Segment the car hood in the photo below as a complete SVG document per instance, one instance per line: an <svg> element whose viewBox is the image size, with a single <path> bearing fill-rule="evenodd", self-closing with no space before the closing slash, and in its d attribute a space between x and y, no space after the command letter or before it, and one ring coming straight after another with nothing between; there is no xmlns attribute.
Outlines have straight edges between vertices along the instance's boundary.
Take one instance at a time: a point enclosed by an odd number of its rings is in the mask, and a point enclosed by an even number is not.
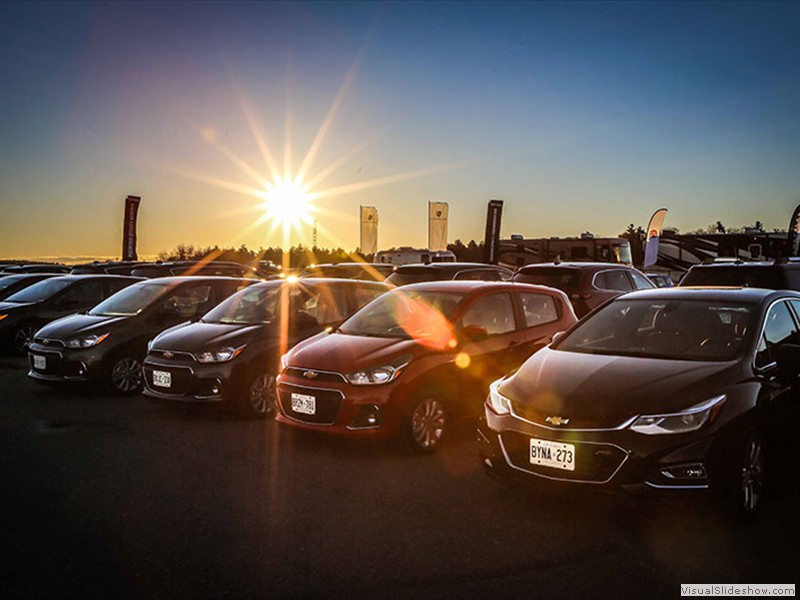
<svg viewBox="0 0 800 600"><path fill-rule="evenodd" d="M426 351L415 340L401 338L373 337L323 332L302 342L293 348L289 356L289 366L346 373L363 368L385 364L398 356L419 354Z"/></svg>
<svg viewBox="0 0 800 600"><path fill-rule="evenodd" d="M527 360L516 373L501 384L500 392L512 401L515 411L536 422L543 423L546 416L559 416L570 420L569 428L615 427L637 415L670 413L680 411L720 394L740 377L741 367L738 362L705 362L601 355L562 351L545 348Z"/></svg>
<svg viewBox="0 0 800 600"><path fill-rule="evenodd" d="M131 317L118 317L98 316L79 314L64 317L50 323L41 328L37 333L37 337L52 339L63 340L71 339L79 335L104 334L118 322L126 320Z"/></svg>
<svg viewBox="0 0 800 600"><path fill-rule="evenodd" d="M196 322L194 323L185 323L168 329L157 336L153 343L153 349L193 353L200 351L230 346L235 348L248 343L256 337L268 337L272 335L272 328L264 325L249 325Z"/></svg>

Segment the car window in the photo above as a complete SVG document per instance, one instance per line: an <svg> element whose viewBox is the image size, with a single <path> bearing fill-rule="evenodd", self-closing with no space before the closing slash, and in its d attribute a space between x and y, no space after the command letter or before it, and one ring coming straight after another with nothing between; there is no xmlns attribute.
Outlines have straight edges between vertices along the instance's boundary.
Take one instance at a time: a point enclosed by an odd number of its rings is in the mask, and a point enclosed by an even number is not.
<svg viewBox="0 0 800 600"><path fill-rule="evenodd" d="M523 293L519 296L522 304L526 327L531 327L541 325L555 321L559 318L555 300L552 296L545 294L527 293Z"/></svg>
<svg viewBox="0 0 800 600"><path fill-rule="evenodd" d="M631 291L632 285L625 271L621 269L614 269L597 273L594 279L594 285L598 288L603 290L622 291Z"/></svg>
<svg viewBox="0 0 800 600"><path fill-rule="evenodd" d="M480 297L468 308L461 321L461 328L474 327L485 329L488 335L498 335L514 331L516 327L514 318L512 300L509 293L496 293L486 296Z"/></svg>
<svg viewBox="0 0 800 600"><path fill-rule="evenodd" d="M786 302L779 302L771 307L766 317L763 334L760 339L755 362L757 367L763 367L775 361L775 350L781 345L787 343L797 343L798 333L796 325Z"/></svg>
<svg viewBox="0 0 800 600"><path fill-rule="evenodd" d="M299 297L295 305L297 310L316 319L317 323L323 325L341 322L347 315L347 299L345 287L336 285L325 285L304 289L304 295Z"/></svg>
<svg viewBox="0 0 800 600"><path fill-rule="evenodd" d="M66 291L58 302L65 307L77 306L75 307L86 307L93 306L98 303L103 299L104 291L103 281L88 281L84 282L79 282Z"/></svg>
<svg viewBox="0 0 800 600"><path fill-rule="evenodd" d="M366 286L358 285L354 290L356 303L359 308L365 305L384 293L386 290L377 286Z"/></svg>
<svg viewBox="0 0 800 600"><path fill-rule="evenodd" d="M495 271L487 269L471 269L473 270L461 271L456 274L454 278L456 280L471 280L494 281L500 280L499 274Z"/></svg>
<svg viewBox="0 0 800 600"><path fill-rule="evenodd" d="M627 271L633 280L635 289L651 289L656 286L646 277L642 275L635 271L631 270L632 271Z"/></svg>
<svg viewBox="0 0 800 600"><path fill-rule="evenodd" d="M118 280L114 279L110 279L106 281L108 282L109 296L114 294L119 291L126 288L130 285L135 282L130 280L124 279Z"/></svg>
<svg viewBox="0 0 800 600"><path fill-rule="evenodd" d="M173 294L165 300L165 306L169 311L174 313L182 318L189 318L203 314L213 307L214 304L211 292L211 284L207 284L196 285L182 289Z"/></svg>

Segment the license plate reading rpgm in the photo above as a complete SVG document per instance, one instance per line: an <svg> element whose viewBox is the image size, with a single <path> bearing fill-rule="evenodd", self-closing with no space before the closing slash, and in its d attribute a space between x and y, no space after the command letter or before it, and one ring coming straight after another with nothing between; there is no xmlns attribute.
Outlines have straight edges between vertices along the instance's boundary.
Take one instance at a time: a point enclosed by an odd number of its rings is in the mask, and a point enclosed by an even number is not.
<svg viewBox="0 0 800 600"><path fill-rule="evenodd" d="M291 404L293 412L310 415L314 415L316 412L316 400L314 396L292 393L291 398Z"/></svg>
<svg viewBox="0 0 800 600"><path fill-rule="evenodd" d="M154 370L152 374L153 385L158 387L169 388L171 387L171 373L169 372Z"/></svg>
<svg viewBox="0 0 800 600"><path fill-rule="evenodd" d="M34 369L41 370L46 370L46 357L42 355L33 355L33 365Z"/></svg>
<svg viewBox="0 0 800 600"><path fill-rule="evenodd" d="M530 464L545 466L564 470L575 471L575 445L549 441L532 438L530 441Z"/></svg>

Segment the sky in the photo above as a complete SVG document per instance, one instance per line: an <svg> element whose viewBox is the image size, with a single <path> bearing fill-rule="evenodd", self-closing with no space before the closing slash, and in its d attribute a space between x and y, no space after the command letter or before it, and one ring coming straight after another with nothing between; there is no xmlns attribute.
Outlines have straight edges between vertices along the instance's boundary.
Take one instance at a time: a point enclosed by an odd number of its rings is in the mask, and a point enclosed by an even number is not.
<svg viewBox="0 0 800 600"><path fill-rule="evenodd" d="M315 218L318 246L357 248L359 205L375 206L379 214L378 248L427 245L427 202L449 202L449 241L483 240L487 203L492 198L504 200L502 236L618 235L631 223L645 227L649 216L661 206L669 209L665 225L687 232L720 220L730 228L762 222L767 230L786 228L800 195L800 3L608 2L322 2L124 2L70 3L0 2L0 258L60 256L120 257L124 197L140 195L138 251L148 257L181 244L262 247L311 243ZM311 185L313 216L287 233L264 215L264 188L287 173Z"/></svg>

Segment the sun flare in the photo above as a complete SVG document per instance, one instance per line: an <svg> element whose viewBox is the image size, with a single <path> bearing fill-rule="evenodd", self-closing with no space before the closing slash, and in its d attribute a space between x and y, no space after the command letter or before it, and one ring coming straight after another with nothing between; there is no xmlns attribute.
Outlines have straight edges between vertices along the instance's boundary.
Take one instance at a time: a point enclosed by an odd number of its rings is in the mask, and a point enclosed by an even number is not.
<svg viewBox="0 0 800 600"><path fill-rule="evenodd" d="M268 219L278 224L293 226L312 221L313 206L312 204L313 196L303 184L297 179L279 179L269 184L263 194L265 200L263 208Z"/></svg>

